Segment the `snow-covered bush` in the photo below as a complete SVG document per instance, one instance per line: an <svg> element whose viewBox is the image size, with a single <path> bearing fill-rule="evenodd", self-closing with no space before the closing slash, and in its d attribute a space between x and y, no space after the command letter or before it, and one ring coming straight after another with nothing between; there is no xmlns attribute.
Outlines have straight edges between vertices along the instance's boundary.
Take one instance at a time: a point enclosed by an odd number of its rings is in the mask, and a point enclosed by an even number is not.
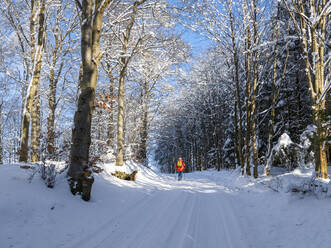
<svg viewBox="0 0 331 248"><path fill-rule="evenodd" d="M305 130L300 136L300 145L292 141L288 134L284 133L279 137L278 143L274 146L270 155L267 161L267 168L271 169L271 166L282 167L289 168L287 169L291 170L299 166L309 168L313 168L315 163L314 156L314 150L313 145L314 133L316 128L312 125L309 125Z"/></svg>
<svg viewBox="0 0 331 248"><path fill-rule="evenodd" d="M52 188L54 187L57 175L62 173L66 171L68 167L68 164L47 160L44 161L39 163L34 163L28 166L21 166L21 168L26 168L28 167L31 171L31 173L28 179L29 182L31 182L36 174L39 174L41 178L45 183L47 187Z"/></svg>
<svg viewBox="0 0 331 248"><path fill-rule="evenodd" d="M46 186L50 188L53 188L55 184L55 180L57 172L56 172L55 168L55 164L48 164L44 163L39 166L41 166L40 169L41 177L45 182Z"/></svg>
<svg viewBox="0 0 331 248"><path fill-rule="evenodd" d="M272 165L273 166L285 167L291 170L299 166L301 161L301 146L293 142L288 135L289 134L283 133L279 139L277 144L274 146L270 155L267 162L267 166L269 169Z"/></svg>
<svg viewBox="0 0 331 248"><path fill-rule="evenodd" d="M298 167L292 171L285 173L281 173L275 176L262 178L260 181L261 184L272 190L277 192L290 193L295 194L293 195L299 194L300 197L312 195L316 196L318 198L322 198L331 197L331 180L327 179L317 178L315 172L313 168ZM281 168L278 169L281 170Z"/></svg>
<svg viewBox="0 0 331 248"><path fill-rule="evenodd" d="M320 178L316 178L315 174L312 177L308 179L297 185L293 184L289 189L291 192L305 194L312 194L320 198L327 197L331 197L331 186L330 182L328 182Z"/></svg>

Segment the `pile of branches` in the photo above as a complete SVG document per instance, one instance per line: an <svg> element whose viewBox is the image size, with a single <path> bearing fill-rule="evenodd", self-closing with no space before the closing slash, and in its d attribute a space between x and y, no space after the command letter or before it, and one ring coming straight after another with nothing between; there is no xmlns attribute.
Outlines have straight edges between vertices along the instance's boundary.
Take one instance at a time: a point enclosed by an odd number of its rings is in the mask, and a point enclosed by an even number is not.
<svg viewBox="0 0 331 248"><path fill-rule="evenodd" d="M134 171L130 174L124 172L116 171L114 172L116 173L110 173L114 176L118 178L123 180L134 181L136 180L136 176L138 172L136 169L135 171Z"/></svg>
<svg viewBox="0 0 331 248"><path fill-rule="evenodd" d="M306 180L302 183L298 185L291 185L290 190L293 193L298 193L302 195L311 194L316 196L319 198L331 197L331 182L327 183L314 175L313 177L308 180Z"/></svg>

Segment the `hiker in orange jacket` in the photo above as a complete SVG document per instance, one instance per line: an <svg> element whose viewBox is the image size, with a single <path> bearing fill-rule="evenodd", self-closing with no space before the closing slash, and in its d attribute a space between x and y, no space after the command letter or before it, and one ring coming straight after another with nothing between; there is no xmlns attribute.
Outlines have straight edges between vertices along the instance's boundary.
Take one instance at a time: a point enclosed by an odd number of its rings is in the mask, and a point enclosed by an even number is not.
<svg viewBox="0 0 331 248"><path fill-rule="evenodd" d="M176 164L176 168L178 173L178 181L182 180L184 170L186 165L182 159L181 157L180 157L177 162Z"/></svg>

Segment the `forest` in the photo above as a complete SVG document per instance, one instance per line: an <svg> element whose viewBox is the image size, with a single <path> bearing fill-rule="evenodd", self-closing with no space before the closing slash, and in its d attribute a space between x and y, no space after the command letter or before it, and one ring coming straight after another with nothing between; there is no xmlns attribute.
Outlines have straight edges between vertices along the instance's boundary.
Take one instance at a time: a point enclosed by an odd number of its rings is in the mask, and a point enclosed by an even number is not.
<svg viewBox="0 0 331 248"><path fill-rule="evenodd" d="M188 171L241 167L242 174L258 176L258 167L263 166L266 174L270 173L271 166L284 166L292 169L303 163L310 163L314 168L318 177L327 178L327 164L330 159L330 85L331 77L330 54L330 15L331 5L329 1L261 1L257 0L225 1L115 1L94 1L38 0L26 1L4 0L1 4L1 48L0 73L1 78L0 139L0 163L35 162L46 160L66 161L70 164L68 175L77 180L78 174L87 169L106 154L120 166L127 160L135 160L148 166L149 160L156 160L163 172L173 172L176 159L182 155L189 163ZM296 147L289 152L290 162L280 164L276 156L275 145L283 134L287 134ZM184 32L191 32L205 40L205 47L190 43ZM192 53L192 46L197 46L202 52L194 57ZM300 158L297 153L305 153Z"/></svg>
<svg viewBox="0 0 331 248"><path fill-rule="evenodd" d="M184 174L193 177L199 173L223 173L220 180L229 181L235 172L238 178L256 183L295 173L297 169L309 171L309 192L321 186L321 192L330 191L331 131L331 1L324 0L76 0L1 0L0 5L0 167L17 165L28 170L30 183L35 174L39 174L49 188L57 187L56 176L65 175L66 191L82 196L88 202L102 179L97 175L111 165L112 171L133 172L126 166L131 163L138 164L141 171L156 168L158 175L171 176L176 175L176 162L180 156L186 164ZM303 185L291 187L292 192L307 192Z"/></svg>
<svg viewBox="0 0 331 248"><path fill-rule="evenodd" d="M311 138L314 147L305 148L314 153L313 161L317 175L327 179L327 163L330 159L330 74L330 3L326 1L156 1L91 1L75 2L62 0L26 1L5 0L1 5L1 100L0 163L33 162L49 159L71 163L69 174L85 170L92 161L99 160L105 152L112 155L120 167L125 160L133 159L148 165L148 159L155 159L165 172L172 172L177 156L183 156L190 164L189 171L211 168L242 168L242 173L250 174L253 167L253 177L258 177L258 165L264 165L267 174L272 163L268 161L275 145L282 134L287 133L293 142L300 144L300 137L308 129L312 130ZM186 28L209 41L197 58L192 55L192 44L182 38ZM296 167L301 161L291 159L289 166Z"/></svg>

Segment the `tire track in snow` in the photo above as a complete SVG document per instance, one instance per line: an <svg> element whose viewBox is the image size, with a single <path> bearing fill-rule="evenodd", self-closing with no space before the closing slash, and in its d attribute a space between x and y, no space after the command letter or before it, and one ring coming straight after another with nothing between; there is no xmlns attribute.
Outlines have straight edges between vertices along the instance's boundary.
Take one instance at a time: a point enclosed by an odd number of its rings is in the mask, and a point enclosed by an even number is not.
<svg viewBox="0 0 331 248"><path fill-rule="evenodd" d="M129 205L116 215L112 217L108 220L96 228L91 232L89 232L89 236L86 237L77 241L77 239L68 246L66 247L71 248L84 247L91 239L92 238L94 239L100 236L104 236L108 226L110 226L119 218L126 215L127 213L133 206L138 207L147 203L145 202L148 201L148 198L153 198L153 195L157 193L155 192L151 193L153 194L146 195L138 200L137 200Z"/></svg>
<svg viewBox="0 0 331 248"><path fill-rule="evenodd" d="M201 206L200 208L201 202L201 198L200 198L198 193L196 193L195 196L194 204L192 205L192 209L187 227L185 234L184 232L185 237L182 241L181 246L178 247L185 247L196 248L198 244L197 243L197 239L199 232L198 227L199 227L201 212Z"/></svg>
<svg viewBox="0 0 331 248"><path fill-rule="evenodd" d="M241 225L235 210L231 204L233 196L224 193L222 188L211 181L185 181L184 185L177 182L163 179L162 183L167 183L171 190L163 190L159 187L154 190L152 194L141 198L137 201L132 203L118 214L110 219L93 231L90 236L80 240L70 247L91 248L155 248L199 248L203 247L212 248L246 248L251 246L244 242L247 238L241 230ZM154 186L152 181L147 187ZM161 183L157 181L156 184Z"/></svg>
<svg viewBox="0 0 331 248"><path fill-rule="evenodd" d="M139 239L135 241L133 246L129 246L128 241L133 240L138 236L132 236L132 233L139 232L139 230L143 230L151 223L153 218L155 218L155 211L157 211L154 207L156 202L165 209L169 209L167 208L180 198L180 195L173 192L168 195L172 198L170 200L163 195L167 193L167 191L159 191L151 196L144 197L138 201L138 204L131 203L130 206L123 210L122 213L112 218L100 227L92 234L69 247L75 248L78 247L85 248L103 248L101 247L109 248L114 247L119 248L123 247L127 248L132 247L137 248L136 243ZM143 219L143 222L138 222L137 217L139 220Z"/></svg>
<svg viewBox="0 0 331 248"><path fill-rule="evenodd" d="M232 248L236 248L249 247L251 246L243 241L247 240L243 232L237 216L234 214L234 210L232 206L229 202L232 197L224 197L225 195L224 193L213 195L213 197L215 200L215 205L216 209L215 212L220 219L222 224L225 235L226 237L227 245L223 247Z"/></svg>
<svg viewBox="0 0 331 248"><path fill-rule="evenodd" d="M122 235L117 235L117 233L114 233L115 243L112 239L112 243L116 245L115 247L124 248L137 248L141 247L143 248L152 246L145 246L145 244L155 243L159 244L162 237L157 235L164 235L164 231L166 231L161 229L166 225L161 224L166 220L168 222L167 213L174 211L173 205L174 207L179 201L180 203L181 196L180 192L175 192L161 191L155 198L151 200L150 208L146 209L149 211L142 211L142 209L136 209L137 214L140 214L139 218L144 221L143 222L134 223L129 232L126 227L128 227L132 221L129 216L122 224L124 224L123 229L125 230L120 230ZM127 235L127 240L123 239L125 235ZM159 203L156 206L155 202ZM159 247L158 245L153 247Z"/></svg>
<svg viewBox="0 0 331 248"><path fill-rule="evenodd" d="M175 207L174 215L169 219L172 219L172 223L168 227L168 234L166 238L163 243L165 245L161 247L164 247L174 247L174 248L178 247L182 247L182 245L188 237L188 231L190 224L190 220L192 219L193 211L197 199L196 194L187 192L183 190L181 194L186 195L185 200L181 205L182 207L178 211Z"/></svg>
<svg viewBox="0 0 331 248"><path fill-rule="evenodd" d="M204 193L196 193L197 200L192 213L191 218L187 232L186 237L190 237L190 239L185 239L183 243L180 247L183 248L199 248L204 247L213 248L228 247L222 245L222 240L220 235L221 230L218 229L217 223L219 220L215 212L215 205L212 194Z"/></svg>

